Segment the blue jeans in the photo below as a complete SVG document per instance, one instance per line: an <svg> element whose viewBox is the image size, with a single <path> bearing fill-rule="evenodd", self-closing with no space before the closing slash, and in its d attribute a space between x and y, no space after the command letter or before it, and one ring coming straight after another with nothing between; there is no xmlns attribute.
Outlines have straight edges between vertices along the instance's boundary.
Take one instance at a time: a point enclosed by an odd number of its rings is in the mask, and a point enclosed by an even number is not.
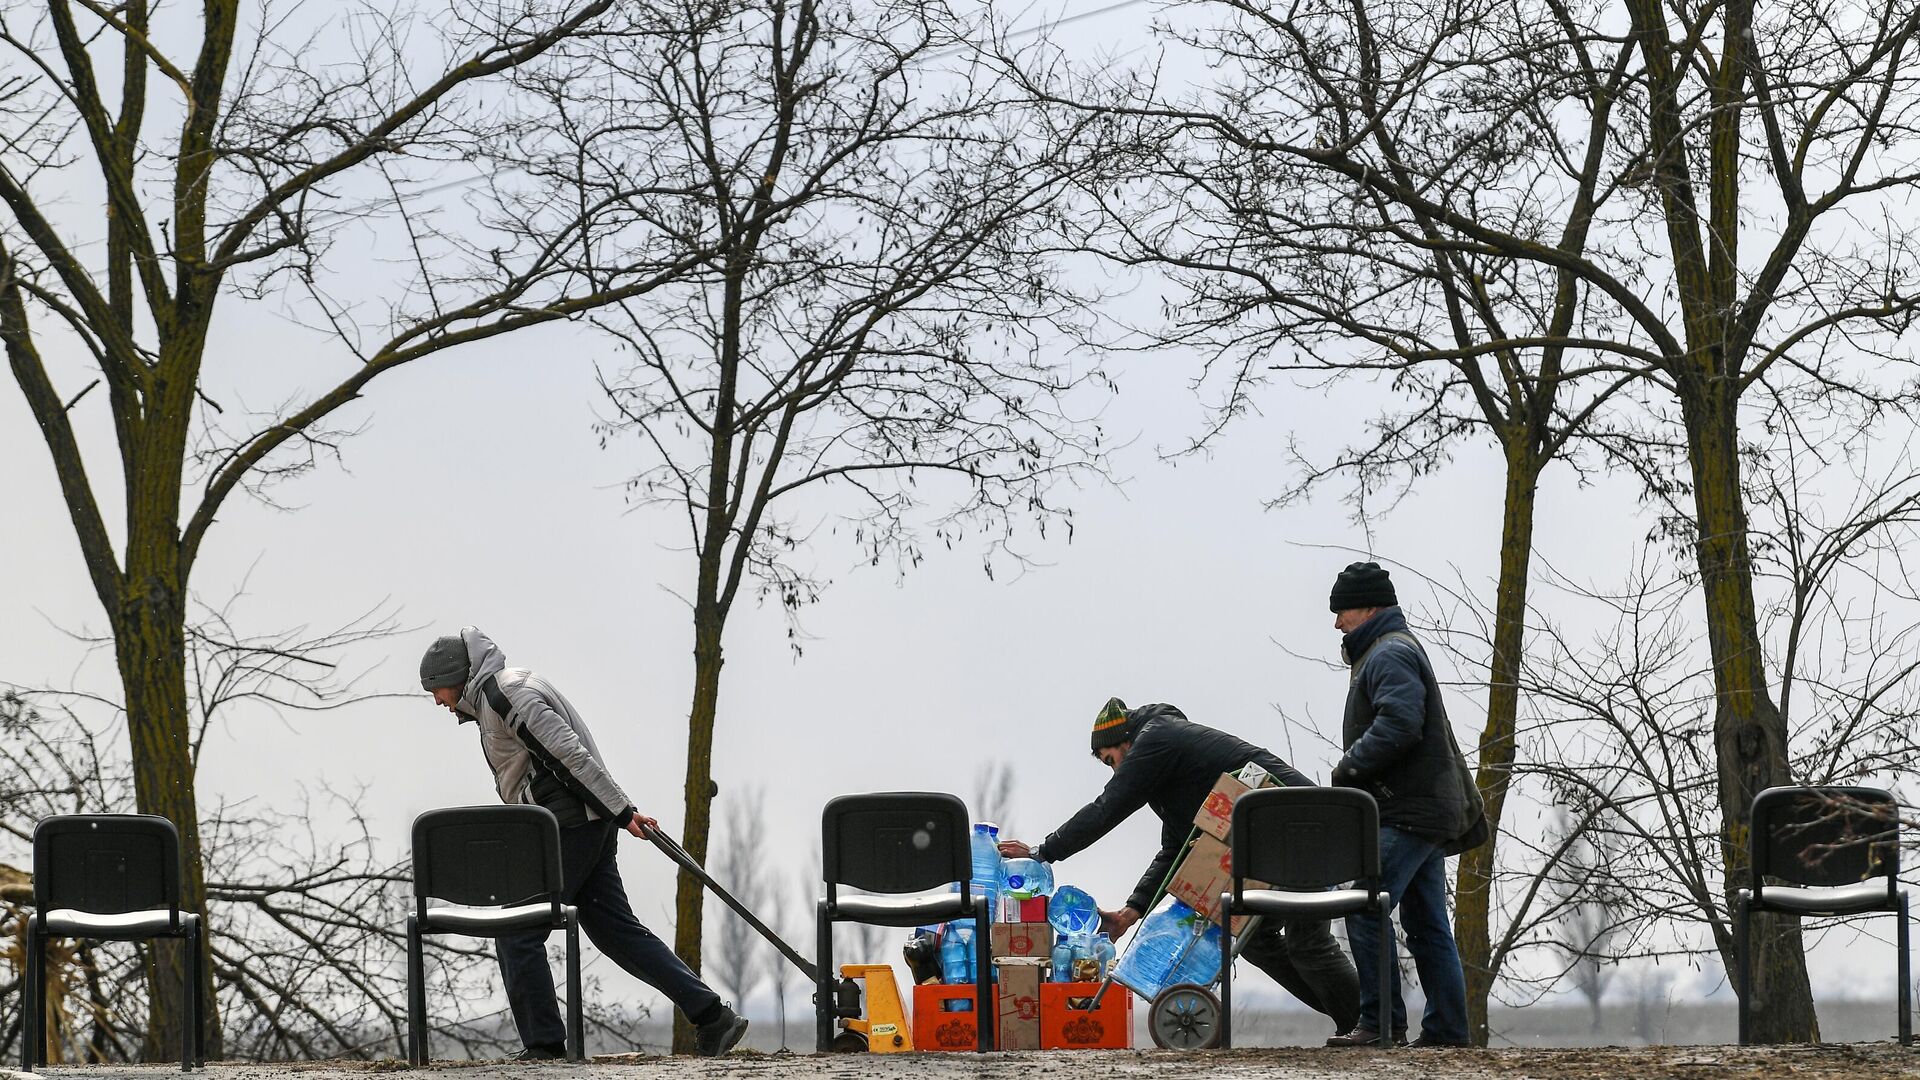
<svg viewBox="0 0 1920 1080"><path fill-rule="evenodd" d="M615 861L619 829L606 820L561 829L561 859L565 893L562 900L577 906L581 929L597 948L623 970L662 993L696 1024L719 1016L720 998L632 913ZM561 1047L565 1041L565 1029L545 948L550 930L496 937L496 951L513 1017L524 1047Z"/></svg>
<svg viewBox="0 0 1920 1080"><path fill-rule="evenodd" d="M1421 1033L1432 1040L1459 1043L1468 1042L1464 975L1448 916L1445 870L1446 858L1437 845L1390 826L1380 828L1380 853L1383 884L1390 896L1415 965L1426 1001ZM1406 1030L1406 1014L1397 967L1398 948L1392 949L1397 969L1390 975L1393 995L1391 1030L1384 1029L1379 1022L1379 943L1383 919L1373 914L1347 916L1348 940L1359 976L1360 1028L1392 1035Z"/></svg>

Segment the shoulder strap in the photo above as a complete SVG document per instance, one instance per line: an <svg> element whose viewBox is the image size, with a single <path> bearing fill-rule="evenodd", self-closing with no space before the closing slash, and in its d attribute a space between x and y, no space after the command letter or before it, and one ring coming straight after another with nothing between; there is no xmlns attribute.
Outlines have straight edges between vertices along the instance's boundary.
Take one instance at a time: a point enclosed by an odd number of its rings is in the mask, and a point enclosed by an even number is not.
<svg viewBox="0 0 1920 1080"><path fill-rule="evenodd" d="M1388 641L1398 639L1409 643L1420 657L1424 668L1429 666L1424 651L1411 633L1403 630L1395 630L1382 635L1369 645L1366 651L1354 661L1350 669L1350 684L1357 682L1360 673L1366 661L1378 647Z"/></svg>

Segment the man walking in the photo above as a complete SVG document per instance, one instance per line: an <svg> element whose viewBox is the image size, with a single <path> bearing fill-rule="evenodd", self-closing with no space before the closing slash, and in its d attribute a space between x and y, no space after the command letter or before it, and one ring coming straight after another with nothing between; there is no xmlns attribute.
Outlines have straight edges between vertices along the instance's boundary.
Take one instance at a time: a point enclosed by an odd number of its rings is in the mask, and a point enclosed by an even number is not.
<svg viewBox="0 0 1920 1080"><path fill-rule="evenodd" d="M1446 858L1486 841L1486 827L1481 800L1455 743L1431 662L1408 628L1387 571L1374 562L1355 562L1339 573L1329 599L1351 674L1341 741L1346 752L1332 773L1333 784L1370 791L1380 807L1380 870L1413 958L1426 1001L1421 1033L1412 1045L1424 1047L1466 1046L1469 1042L1464 976L1447 912ZM1359 972L1360 1019L1353 1029L1328 1041L1330 1046L1370 1046L1380 1044L1382 1003L1377 1000L1379 934L1392 932L1384 917L1372 913L1347 917L1348 940ZM1392 974L1391 1031L1396 1042L1407 1028L1397 966Z"/></svg>
<svg viewBox="0 0 1920 1080"><path fill-rule="evenodd" d="M1312 786L1310 779L1270 752L1227 733L1193 723L1172 705L1154 704L1130 710L1117 698L1109 700L1095 719L1091 740L1094 755L1114 771L1102 793L1034 848L1014 839L999 846L1005 857L1031 857L1050 862L1061 861L1089 847L1143 806L1150 806L1163 822L1161 847L1122 909L1100 912L1101 928L1116 940L1146 913L1189 837L1196 815L1220 776L1254 761L1285 786ZM1357 1022L1359 998L1358 975L1332 935L1329 920L1268 920L1246 940L1241 955L1310 1007L1331 1017L1337 1031L1349 1031Z"/></svg>
<svg viewBox="0 0 1920 1080"><path fill-rule="evenodd" d="M749 1026L633 915L616 864L617 832L622 828L641 837L658 822L641 814L612 779L583 720L555 687L526 668L507 668L504 654L483 632L469 625L455 635L438 638L421 661L421 686L462 722L474 721L501 800L509 804L537 804L553 812L560 826L564 902L578 907L580 924L591 942L622 969L661 992L695 1024L699 1053L719 1057L738 1043ZM497 937L496 949L513 1017L524 1047L517 1060L550 1060L564 1057L565 1031L545 950L548 930Z"/></svg>

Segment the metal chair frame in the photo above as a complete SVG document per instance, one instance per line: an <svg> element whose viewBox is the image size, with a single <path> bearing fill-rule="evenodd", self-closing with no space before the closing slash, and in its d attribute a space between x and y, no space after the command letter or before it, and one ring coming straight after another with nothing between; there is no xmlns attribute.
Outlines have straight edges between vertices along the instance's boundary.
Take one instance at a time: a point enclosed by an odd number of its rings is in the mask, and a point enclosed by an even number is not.
<svg viewBox="0 0 1920 1080"><path fill-rule="evenodd" d="M1891 911L1897 916L1898 1038L1902 1046L1913 1045L1908 892L1900 886L1898 801L1883 789L1845 786L1805 787L1779 786L1760 791L1751 806L1749 838L1749 884L1734 891L1733 906L1736 940L1739 1045L1747 1045L1751 1037L1751 922L1756 912L1833 917ZM1879 877L1886 878L1886 892L1857 888ZM1800 844L1792 853L1779 850L1787 842ZM1789 885L1765 884L1766 877L1789 881Z"/></svg>
<svg viewBox="0 0 1920 1080"><path fill-rule="evenodd" d="M566 932L566 1055L568 1061L585 1061L578 914L575 907L562 902L564 887L558 823L551 811L533 804L443 808L422 813L412 828L415 910L407 916L408 1055L411 1065L428 1063L430 1034L426 1020L424 937L430 934L485 936L559 929ZM500 844L499 852L511 869L526 870L524 842L530 826L538 841L539 886L531 895L494 904L498 892L483 897L474 890L480 883L459 873L451 883L435 880L435 836L451 829L470 830L469 840ZM472 905L477 898L484 904L459 908L428 908L429 897ZM494 889L515 887L495 884Z"/></svg>
<svg viewBox="0 0 1920 1080"><path fill-rule="evenodd" d="M39 821L33 837L34 911L27 921L22 1033L23 1069L30 1073L43 1061L47 1034L45 985L47 972L46 943L53 937L99 940L138 941L173 938L185 942L184 978L187 1013L182 1033L182 1071L204 1065L205 1033L200 989L202 920L197 913L180 910L182 863L177 830L168 819L155 815L90 814L53 816ZM158 873L158 883L128 875L122 894L128 900L104 902L92 888L100 883L83 872L78 881L66 876L70 858L55 849L64 847L79 834L82 868L129 874L129 855L145 855ZM166 911L164 926L124 916ZM132 896L158 902L134 903Z"/></svg>
<svg viewBox="0 0 1920 1080"><path fill-rule="evenodd" d="M1381 918L1378 965L1380 1045L1391 1046L1394 929L1390 918L1392 902L1381 878L1378 806L1369 793L1352 788L1280 787L1256 789L1245 794L1233 806L1229 832L1231 887L1221 895L1220 1048L1232 1046L1232 959L1235 954L1232 920L1241 915L1287 918L1322 918L1373 913ZM1350 816L1357 850L1331 842L1347 840L1343 835L1328 836L1328 813ZM1330 898L1328 889L1353 881L1352 898ZM1245 883L1255 873L1272 887L1247 892Z"/></svg>
<svg viewBox="0 0 1920 1080"><path fill-rule="evenodd" d="M824 895L817 903L818 954L815 999L817 1050L828 1053L835 1035L834 1022L842 1013L836 989L832 927L836 921L910 927L941 919L974 918L975 928L977 1051L993 1050L995 1017L992 994L991 912L987 896L974 896L971 886L971 822L963 801L947 793L889 792L840 796L828 802L822 813ZM892 902L839 895L841 885L892 898L957 884L960 889L951 895ZM864 826L848 820L863 816L872 819ZM847 851L851 840L861 850ZM848 836L849 824L858 835Z"/></svg>

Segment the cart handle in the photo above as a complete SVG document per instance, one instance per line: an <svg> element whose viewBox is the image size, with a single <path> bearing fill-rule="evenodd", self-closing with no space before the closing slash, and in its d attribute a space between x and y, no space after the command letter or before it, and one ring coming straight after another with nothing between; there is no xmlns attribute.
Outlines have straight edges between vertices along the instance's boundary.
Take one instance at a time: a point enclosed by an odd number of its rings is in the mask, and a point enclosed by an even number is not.
<svg viewBox="0 0 1920 1080"><path fill-rule="evenodd" d="M643 835L680 867L698 879L771 944L811 981L818 981L818 967L806 959L732 895L701 867L683 847L657 827L648 826L643 822L641 826Z"/></svg>

